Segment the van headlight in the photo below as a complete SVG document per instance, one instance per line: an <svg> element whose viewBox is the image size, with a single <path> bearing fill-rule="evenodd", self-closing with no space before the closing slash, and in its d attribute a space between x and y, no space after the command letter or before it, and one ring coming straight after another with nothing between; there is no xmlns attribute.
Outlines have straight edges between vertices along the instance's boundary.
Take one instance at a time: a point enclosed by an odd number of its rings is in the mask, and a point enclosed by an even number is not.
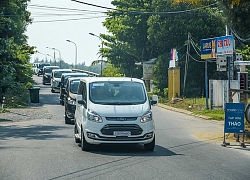
<svg viewBox="0 0 250 180"><path fill-rule="evenodd" d="M143 123L147 122L152 120L152 111L147 111L141 118L140 122Z"/></svg>
<svg viewBox="0 0 250 180"><path fill-rule="evenodd" d="M89 110L88 109L87 115L87 119L91 121L100 123L103 122L103 121L100 115L99 116L96 112Z"/></svg>

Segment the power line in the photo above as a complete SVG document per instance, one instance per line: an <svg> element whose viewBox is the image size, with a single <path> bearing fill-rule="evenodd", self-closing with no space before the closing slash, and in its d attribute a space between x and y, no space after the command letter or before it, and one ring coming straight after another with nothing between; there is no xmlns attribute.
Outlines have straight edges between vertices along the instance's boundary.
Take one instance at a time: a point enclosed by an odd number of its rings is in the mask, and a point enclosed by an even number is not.
<svg viewBox="0 0 250 180"><path fill-rule="evenodd" d="M112 10L116 10L116 9L102 6L97 5L84 2L83 2L76 0L70 0L72 1L83 4L91 6L105 9Z"/></svg>
<svg viewBox="0 0 250 180"><path fill-rule="evenodd" d="M67 11L71 12L72 11L87 12L103 13L107 13L103 11L99 11L85 10L81 9L67 8L58 7L48 6L33 4L31 4L27 6L30 8L36 9L40 9L49 10L53 9L53 11L65 11L63 12Z"/></svg>
<svg viewBox="0 0 250 180"><path fill-rule="evenodd" d="M36 21L33 21L33 23L40 23L53 22L57 22L62 21L60 22L67 21L72 21L76 20L91 19L99 18L108 17L106 16L98 16L100 17L96 17L82 18L69 19L55 20L44 20L38 21L40 20Z"/></svg>
<svg viewBox="0 0 250 180"><path fill-rule="evenodd" d="M144 14L156 15L169 14L177 14L189 12L198 10L209 7L213 6L219 3L217 2L211 4L210 5L198 7L198 8L191 9L179 11L175 11L163 12L149 12L133 11L120 11L123 12L131 13ZM115 10L119 11L119 10L112 8L110 8L102 6L97 5L84 2L76 0L70 0L72 1L87 5L95 7L97 7L110 10Z"/></svg>

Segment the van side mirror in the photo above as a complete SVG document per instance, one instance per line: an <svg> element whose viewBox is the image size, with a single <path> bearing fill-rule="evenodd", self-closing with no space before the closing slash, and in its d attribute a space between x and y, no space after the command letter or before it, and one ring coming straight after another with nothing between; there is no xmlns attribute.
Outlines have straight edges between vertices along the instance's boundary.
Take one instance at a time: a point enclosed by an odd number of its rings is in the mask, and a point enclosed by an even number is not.
<svg viewBox="0 0 250 180"><path fill-rule="evenodd" d="M158 96L156 95L152 95L151 105L158 105Z"/></svg>
<svg viewBox="0 0 250 180"><path fill-rule="evenodd" d="M78 104L80 104L84 106L85 108L86 104L86 101L84 100L78 100Z"/></svg>

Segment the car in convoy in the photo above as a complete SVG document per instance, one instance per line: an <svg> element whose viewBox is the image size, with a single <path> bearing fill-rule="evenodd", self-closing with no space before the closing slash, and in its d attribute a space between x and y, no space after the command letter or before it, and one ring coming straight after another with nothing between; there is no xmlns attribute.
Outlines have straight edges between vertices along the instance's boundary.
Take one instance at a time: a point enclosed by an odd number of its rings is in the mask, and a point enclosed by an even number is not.
<svg viewBox="0 0 250 180"><path fill-rule="evenodd" d="M89 75L86 73L79 73L74 72L70 73L66 73L62 74L61 78L60 89L60 95L59 100L60 98L60 104L63 105L64 105L64 101L65 97L64 97L66 94L64 92L68 78L75 77L86 77Z"/></svg>
<svg viewBox="0 0 250 180"><path fill-rule="evenodd" d="M72 77L67 79L66 87L63 89L62 90L65 95L64 96L65 115L65 124L74 124L74 118L76 106L76 97L78 89L78 87L80 80L81 77Z"/></svg>
<svg viewBox="0 0 250 180"><path fill-rule="evenodd" d="M43 85L48 84L52 83L51 82L52 70L56 69L60 69L59 66L44 66L43 71L43 76L42 81Z"/></svg>
<svg viewBox="0 0 250 180"><path fill-rule="evenodd" d="M57 91L58 93L60 90L61 75L64 73L70 73L73 71L70 69L54 69L53 71L52 69L51 82L51 92L53 93Z"/></svg>
<svg viewBox="0 0 250 180"><path fill-rule="evenodd" d="M98 145L103 143L108 144L118 143L125 144L143 144L146 151L153 151L155 146L155 126L153 118L151 106L153 105L157 105L158 101L158 95L153 95L151 101L147 94L145 85L142 79L123 77L85 77L80 79L76 99L75 122L74 132L75 136L75 142L80 144L82 150L85 151L90 150L92 144Z"/></svg>
<svg viewBox="0 0 250 180"><path fill-rule="evenodd" d="M35 74L38 76L42 75L43 73L43 67L46 66L50 66L50 63L39 63L38 62L37 67L35 70Z"/></svg>

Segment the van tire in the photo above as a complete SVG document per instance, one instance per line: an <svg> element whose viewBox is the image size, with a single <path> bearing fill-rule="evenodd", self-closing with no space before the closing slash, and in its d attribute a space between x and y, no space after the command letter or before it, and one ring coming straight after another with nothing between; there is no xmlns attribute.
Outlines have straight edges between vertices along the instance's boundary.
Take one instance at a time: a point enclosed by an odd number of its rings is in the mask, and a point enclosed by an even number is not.
<svg viewBox="0 0 250 180"><path fill-rule="evenodd" d="M64 105L64 100L62 99L60 99L60 103L63 107Z"/></svg>
<svg viewBox="0 0 250 180"><path fill-rule="evenodd" d="M78 136L79 138L78 132L76 124L75 125L74 129L75 139L75 143L81 143L80 137L79 139L78 137L77 139L77 134Z"/></svg>
<svg viewBox="0 0 250 180"><path fill-rule="evenodd" d="M90 144L86 142L84 135L83 130L81 130L81 147L82 151L86 151L90 150L91 146Z"/></svg>
<svg viewBox="0 0 250 180"><path fill-rule="evenodd" d="M154 135L153 141L147 144L144 144L144 147L145 151L153 151L155 146L155 137Z"/></svg>
<svg viewBox="0 0 250 180"><path fill-rule="evenodd" d="M71 124L71 119L67 117L66 111L65 113L65 124Z"/></svg>

